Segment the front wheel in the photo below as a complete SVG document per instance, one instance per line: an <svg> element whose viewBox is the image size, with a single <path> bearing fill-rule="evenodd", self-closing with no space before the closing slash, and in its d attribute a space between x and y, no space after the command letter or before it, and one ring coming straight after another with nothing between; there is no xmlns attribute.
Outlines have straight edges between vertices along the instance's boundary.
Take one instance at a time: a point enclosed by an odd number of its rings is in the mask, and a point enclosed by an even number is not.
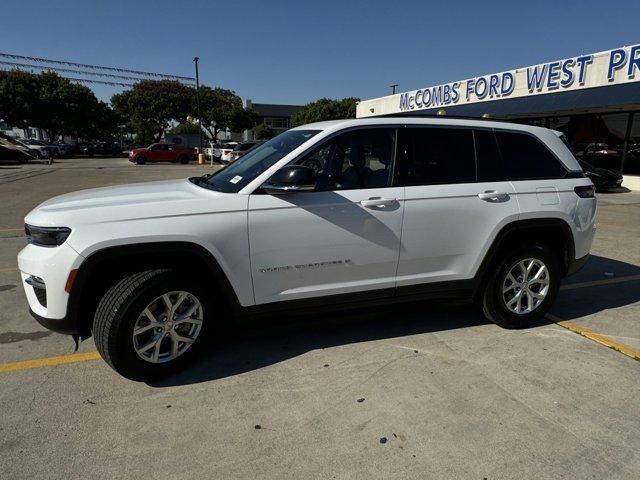
<svg viewBox="0 0 640 480"><path fill-rule="evenodd" d="M134 380L145 380L162 377L181 368L191 360L203 343L210 326L213 308L204 291L195 280L184 278L178 272L169 270L150 270L126 277L111 287L100 301L95 315L93 331L97 348L101 356L112 368L125 377Z"/></svg>
<svg viewBox="0 0 640 480"><path fill-rule="evenodd" d="M515 250L505 256L487 282L483 293L482 306L485 317L500 326L506 328L524 328L529 327L545 315L553 303L559 289L560 279L560 266L557 256L544 247L540 246L531 246Z"/></svg>
<svg viewBox="0 0 640 480"><path fill-rule="evenodd" d="M136 157L135 161L137 165L144 165L146 162L146 158L142 155L140 155Z"/></svg>

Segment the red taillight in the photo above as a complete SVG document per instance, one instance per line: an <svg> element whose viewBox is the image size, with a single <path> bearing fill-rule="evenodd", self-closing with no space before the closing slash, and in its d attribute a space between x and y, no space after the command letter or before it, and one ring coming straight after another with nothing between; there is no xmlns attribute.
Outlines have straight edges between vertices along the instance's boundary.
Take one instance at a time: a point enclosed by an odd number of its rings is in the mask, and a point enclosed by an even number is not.
<svg viewBox="0 0 640 480"><path fill-rule="evenodd" d="M593 185L586 185L584 186L577 186L574 188L574 192L581 198L594 198L595 196L595 189Z"/></svg>

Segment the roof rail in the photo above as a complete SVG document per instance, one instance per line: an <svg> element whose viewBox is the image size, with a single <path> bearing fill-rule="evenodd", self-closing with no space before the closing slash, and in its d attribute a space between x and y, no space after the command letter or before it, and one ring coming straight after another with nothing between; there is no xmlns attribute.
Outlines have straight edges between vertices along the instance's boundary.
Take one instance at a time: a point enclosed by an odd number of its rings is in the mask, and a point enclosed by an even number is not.
<svg viewBox="0 0 640 480"><path fill-rule="evenodd" d="M430 118L451 119L472 120L500 122L515 123L513 120L496 118L490 117L490 118L478 116L452 115L447 114L443 115L433 114L399 114L388 114L365 117L361 118Z"/></svg>

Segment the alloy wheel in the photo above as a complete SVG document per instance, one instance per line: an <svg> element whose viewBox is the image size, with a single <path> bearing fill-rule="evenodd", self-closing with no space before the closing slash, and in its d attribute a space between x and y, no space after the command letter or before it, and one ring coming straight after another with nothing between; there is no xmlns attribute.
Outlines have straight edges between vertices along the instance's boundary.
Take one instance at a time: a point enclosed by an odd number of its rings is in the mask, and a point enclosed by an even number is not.
<svg viewBox="0 0 640 480"><path fill-rule="evenodd" d="M170 291L156 298L146 306L135 322L132 337L134 349L140 358L151 363L165 363L173 360L181 355L191 347L200 333L203 321L203 311L200 302L193 294L183 291Z"/></svg>
<svg viewBox="0 0 640 480"><path fill-rule="evenodd" d="M530 313L540 306L546 297L549 290L549 271L547 267L541 260L533 258L528 258L520 260L511 267L504 280L502 287L502 295L505 306L512 312L520 315Z"/></svg>

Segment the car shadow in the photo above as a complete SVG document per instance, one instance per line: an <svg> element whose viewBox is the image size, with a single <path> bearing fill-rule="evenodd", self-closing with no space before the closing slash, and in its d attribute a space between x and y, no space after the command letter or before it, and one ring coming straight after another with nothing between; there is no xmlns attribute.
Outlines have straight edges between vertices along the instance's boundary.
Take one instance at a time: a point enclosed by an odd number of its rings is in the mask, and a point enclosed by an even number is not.
<svg viewBox="0 0 640 480"><path fill-rule="evenodd" d="M488 323L477 307L468 302L452 302L424 301L392 305L305 315L293 314L247 320L233 327L200 356L197 362L187 369L162 380L149 382L150 386L158 388L199 383L233 376L272 365L315 350L351 344L480 326ZM640 301L640 279L635 281L561 290L551 312L564 319L573 319ZM566 279L562 285L572 285L640 274L640 267L604 257L592 256L580 272ZM543 319L534 328L551 323ZM318 364L317 369L328 368L331 364Z"/></svg>

